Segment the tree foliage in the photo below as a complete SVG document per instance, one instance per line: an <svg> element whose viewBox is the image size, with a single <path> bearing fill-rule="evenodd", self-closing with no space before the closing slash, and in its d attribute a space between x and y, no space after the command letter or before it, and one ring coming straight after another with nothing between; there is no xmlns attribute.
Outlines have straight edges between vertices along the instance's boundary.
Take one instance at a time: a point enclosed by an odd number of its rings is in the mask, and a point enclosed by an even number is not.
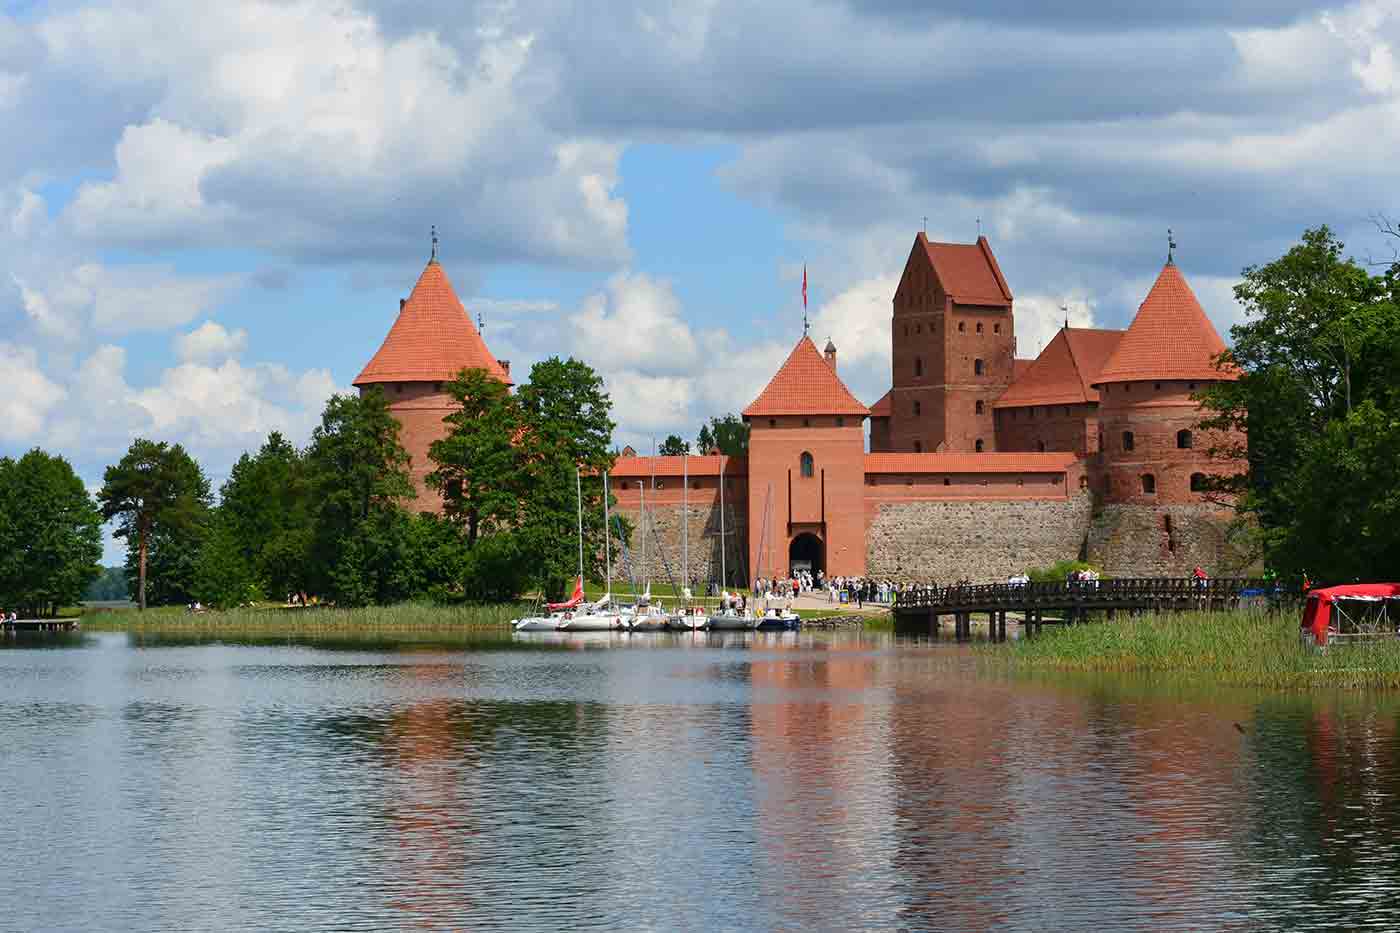
<svg viewBox="0 0 1400 933"><path fill-rule="evenodd" d="M255 455L243 454L233 467L220 491L219 522L240 553L240 564L248 567L257 590L269 595L297 592L308 588L306 569L312 534L313 505L305 457L280 432L273 432Z"/></svg>
<svg viewBox="0 0 1400 933"><path fill-rule="evenodd" d="M712 417L708 423L702 426L698 434L696 445L698 454L706 454L715 449L728 456L747 456L749 437L749 426L737 415L730 413L720 417Z"/></svg>
<svg viewBox="0 0 1400 933"><path fill-rule="evenodd" d="M53 615L61 606L75 604L100 573L102 515L81 481L66 460L35 448L16 460L0 457L0 607L11 607L28 616Z"/></svg>
<svg viewBox="0 0 1400 933"><path fill-rule="evenodd" d="M690 453L690 445L679 436L672 434L665 438L659 449L660 456L681 456Z"/></svg>
<svg viewBox="0 0 1400 933"><path fill-rule="evenodd" d="M98 498L103 520L118 520L115 536L128 540L127 571L136 583L134 596L141 610L147 606L149 595L156 604L188 601L192 590L194 563L204 535L210 508L210 484L199 466L181 446L137 438L119 463L107 468ZM148 593L149 581L154 581L153 591Z"/></svg>
<svg viewBox="0 0 1400 933"><path fill-rule="evenodd" d="M1212 453L1247 459L1247 473L1214 479L1213 487L1238 497L1239 507L1258 521L1266 558L1281 573L1318 579L1341 580L1392 575L1400 555L1393 528L1395 416L1400 410L1400 307L1397 303L1396 268L1375 276L1344 255L1343 246L1326 226L1305 231L1301 241L1273 263L1246 268L1234 294L1246 311L1246 322L1232 329L1233 346L1225 356L1243 370L1239 381L1217 383L1201 395L1208 414L1202 425L1247 437L1247 446L1225 447Z"/></svg>

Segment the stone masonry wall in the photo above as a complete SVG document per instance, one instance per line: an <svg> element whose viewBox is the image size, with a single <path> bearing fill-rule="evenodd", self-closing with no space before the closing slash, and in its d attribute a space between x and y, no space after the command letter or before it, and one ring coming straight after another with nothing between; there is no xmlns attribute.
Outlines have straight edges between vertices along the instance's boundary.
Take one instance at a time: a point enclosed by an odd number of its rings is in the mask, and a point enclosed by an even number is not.
<svg viewBox="0 0 1400 933"><path fill-rule="evenodd" d="M966 578L978 582L998 582L1017 572L1080 556L1091 521L1091 497L1086 493L1076 493L1069 498L1022 501L1007 500L882 502L873 511L867 536L867 563L869 575L898 581L947 583Z"/></svg>
<svg viewBox="0 0 1400 933"><path fill-rule="evenodd" d="M1160 506L1113 504L1104 506L1094 518L1089 533L1088 558L1111 576L1187 576L1199 565L1212 576L1249 575L1258 571L1244 551L1231 541L1234 514L1213 505L1197 503Z"/></svg>
<svg viewBox="0 0 1400 933"><path fill-rule="evenodd" d="M698 596L705 581L718 581L720 576L720 511L717 503L693 503L687 508L677 505L648 506L647 519L646 566L641 563L641 515L637 510L623 507L616 510L616 514L623 514L634 527L628 553L632 573L639 586L647 573L654 583L668 583L672 574L678 583L682 576L682 529L688 517L689 576ZM743 499L737 504L725 503L725 532L728 542L725 564L731 588L748 581L748 568L744 566L748 552L747 527L747 502ZM613 568L614 587L628 583L628 568L623 565L620 549L614 541Z"/></svg>

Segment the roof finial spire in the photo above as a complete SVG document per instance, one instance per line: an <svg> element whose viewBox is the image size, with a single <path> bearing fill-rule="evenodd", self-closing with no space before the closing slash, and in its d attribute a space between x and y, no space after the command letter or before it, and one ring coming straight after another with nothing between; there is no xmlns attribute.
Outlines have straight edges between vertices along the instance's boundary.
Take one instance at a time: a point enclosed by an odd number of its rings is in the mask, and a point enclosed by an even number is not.
<svg viewBox="0 0 1400 933"><path fill-rule="evenodd" d="M484 332L484 321L480 310L477 315L477 326L479 331Z"/></svg>
<svg viewBox="0 0 1400 933"><path fill-rule="evenodd" d="M982 236L982 222L980 217L977 217L976 220L977 231L979 241Z"/></svg>
<svg viewBox="0 0 1400 933"><path fill-rule="evenodd" d="M436 230L435 224L431 226L431 249L430 262L434 262L437 261L437 249L439 241Z"/></svg>
<svg viewBox="0 0 1400 933"><path fill-rule="evenodd" d="M927 217L925 214L922 218L922 231L926 236L927 232Z"/></svg>
<svg viewBox="0 0 1400 933"><path fill-rule="evenodd" d="M1177 244L1176 243L1171 228L1168 228L1168 242L1169 248L1167 260L1168 265L1174 265L1174 250Z"/></svg>
<svg viewBox="0 0 1400 933"><path fill-rule="evenodd" d="M1066 302L1060 305L1060 309L1064 316L1064 328L1069 329L1069 308Z"/></svg>

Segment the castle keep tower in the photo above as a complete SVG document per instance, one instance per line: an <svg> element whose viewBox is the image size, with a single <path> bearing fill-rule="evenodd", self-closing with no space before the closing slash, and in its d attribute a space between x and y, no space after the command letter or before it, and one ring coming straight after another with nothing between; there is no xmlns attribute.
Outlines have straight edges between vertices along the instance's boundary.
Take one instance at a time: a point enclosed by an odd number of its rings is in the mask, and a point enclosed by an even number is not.
<svg viewBox="0 0 1400 933"><path fill-rule="evenodd" d="M888 397L888 431L882 421L872 435L872 449L902 452L990 452L997 448L992 404L1014 380L1013 298L985 236L973 244L931 243L922 232L918 234L893 300L892 337L892 390ZM884 417L884 398L877 405Z"/></svg>
<svg viewBox="0 0 1400 933"><path fill-rule="evenodd" d="M372 386L380 386L402 428L399 440L411 456L411 472L419 509L437 511L441 509L441 498L427 486L425 477L434 469L427 452L431 443L445 435L444 417L452 411L455 404L442 388L463 369L480 369L509 386L509 363L495 360L456 294L434 253L407 299L401 301L398 315L382 345L353 383L362 393Z"/></svg>
<svg viewBox="0 0 1400 933"><path fill-rule="evenodd" d="M825 357L805 334L769 384L741 414L750 427L748 470L748 502L749 578L772 577L800 567L833 575L864 575L866 563L864 503L864 419L869 413L840 380L836 372L836 348L829 343Z"/></svg>

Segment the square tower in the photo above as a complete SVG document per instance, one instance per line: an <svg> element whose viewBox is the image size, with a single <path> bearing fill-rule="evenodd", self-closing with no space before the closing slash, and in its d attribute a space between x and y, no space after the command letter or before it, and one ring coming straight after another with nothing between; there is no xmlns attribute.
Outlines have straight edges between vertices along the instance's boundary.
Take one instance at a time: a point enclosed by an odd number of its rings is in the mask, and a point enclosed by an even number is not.
<svg viewBox="0 0 1400 933"><path fill-rule="evenodd" d="M921 231L916 239L893 300L892 335L892 390L889 396L889 450L907 452L989 452L997 449L992 404L1014 379L1015 345L1012 296L985 236L973 244L931 243Z"/></svg>

